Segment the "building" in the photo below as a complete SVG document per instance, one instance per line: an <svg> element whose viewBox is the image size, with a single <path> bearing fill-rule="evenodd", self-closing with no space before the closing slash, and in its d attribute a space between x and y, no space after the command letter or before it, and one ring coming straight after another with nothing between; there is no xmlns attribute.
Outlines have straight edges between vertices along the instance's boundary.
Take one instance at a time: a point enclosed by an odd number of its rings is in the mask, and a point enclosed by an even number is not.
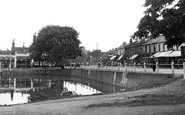
<svg viewBox="0 0 185 115"><path fill-rule="evenodd" d="M121 44L122 45L117 48L113 49L108 52L109 54L109 63L112 63L114 65L116 65L114 66L121 64L119 63L123 64L125 60L125 55L124 57L125 53L125 46L127 45L126 42L124 42ZM108 64L110 65L112 64Z"/></svg>
<svg viewBox="0 0 185 115"><path fill-rule="evenodd" d="M10 65L10 61L12 64L13 58L12 54L11 56L11 51L7 50L8 51L2 51L1 49L0 54L0 68L7 68L13 65Z"/></svg>
<svg viewBox="0 0 185 115"><path fill-rule="evenodd" d="M13 40L12 45L12 49L11 50L12 54L14 57L14 66L15 68L19 67L17 68L24 67L22 68L29 67L30 66L30 62L31 60L29 58L28 47L25 47L23 43L23 47L15 47L15 40Z"/></svg>
<svg viewBox="0 0 185 115"><path fill-rule="evenodd" d="M171 64L172 61L176 63L179 58L181 58L180 47L178 50L176 47L170 48L172 49L167 48L167 44L165 44L166 41L164 36L160 36L155 39L147 39L140 41L136 41L126 46L125 47L125 52L126 60L130 63L142 64L144 60L150 61L149 60L152 58L156 58L159 64Z"/></svg>
<svg viewBox="0 0 185 115"><path fill-rule="evenodd" d="M31 60L29 58L28 47L25 47L23 43L23 47L15 47L15 40L12 41L12 46L11 50L4 51L0 51L0 66L3 68L13 68L11 67L18 68L23 68L28 67L32 64L30 64Z"/></svg>

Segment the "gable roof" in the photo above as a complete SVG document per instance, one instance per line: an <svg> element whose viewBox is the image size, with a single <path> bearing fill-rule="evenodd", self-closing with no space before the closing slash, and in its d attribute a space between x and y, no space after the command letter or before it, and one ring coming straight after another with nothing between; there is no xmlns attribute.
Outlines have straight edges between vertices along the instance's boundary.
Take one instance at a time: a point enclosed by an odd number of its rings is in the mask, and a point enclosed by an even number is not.
<svg viewBox="0 0 185 115"><path fill-rule="evenodd" d="M144 41L139 42L137 41L133 42L133 43L126 46L124 47L126 48L139 46L144 45L154 44L161 43L165 43L166 40L164 36L160 36L154 39L147 39Z"/></svg>
<svg viewBox="0 0 185 115"><path fill-rule="evenodd" d="M165 42L166 40L164 36L160 36L154 39L150 39L147 43L146 41L145 45L149 44L153 44Z"/></svg>
<svg viewBox="0 0 185 115"><path fill-rule="evenodd" d="M11 51L4 51L0 50L0 55L10 55Z"/></svg>
<svg viewBox="0 0 185 115"><path fill-rule="evenodd" d="M28 53L28 48L26 47L12 47L12 52L14 52L26 54Z"/></svg>

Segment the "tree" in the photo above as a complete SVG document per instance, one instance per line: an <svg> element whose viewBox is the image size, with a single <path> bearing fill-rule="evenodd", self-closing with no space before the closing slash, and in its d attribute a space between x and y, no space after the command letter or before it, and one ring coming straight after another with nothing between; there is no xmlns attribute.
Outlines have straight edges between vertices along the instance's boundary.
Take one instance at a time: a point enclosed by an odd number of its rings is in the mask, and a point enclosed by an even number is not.
<svg viewBox="0 0 185 115"><path fill-rule="evenodd" d="M91 55L93 60L92 61L96 63L102 59L100 59L101 55L101 52L102 54L101 50L93 50L93 51L89 53L90 57Z"/></svg>
<svg viewBox="0 0 185 115"><path fill-rule="evenodd" d="M82 55L77 57L76 59L72 60L71 61L71 62L78 63L84 63L88 61L88 51L85 49L86 48L82 46Z"/></svg>
<svg viewBox="0 0 185 115"><path fill-rule="evenodd" d="M81 42L80 41L78 38L79 33L74 29L71 27L63 27L51 25L43 28L39 31L37 36L36 39L34 39L29 49L30 53L30 56L35 60L50 62L54 63L57 65L61 65L71 59L75 59L76 57L81 56L81 51L82 53L81 47L79 46Z"/></svg>
<svg viewBox="0 0 185 115"><path fill-rule="evenodd" d="M185 9L185 1L183 0L146 0L144 6L147 7L146 11L143 13L145 13L144 17L142 17L138 26L138 31L137 31L132 35L132 39L133 38L139 37L140 39L144 39L148 37L153 38L155 38L161 35L165 36L166 40L166 43L169 48L173 48L171 47L175 46L179 47L184 41L185 43Z"/></svg>

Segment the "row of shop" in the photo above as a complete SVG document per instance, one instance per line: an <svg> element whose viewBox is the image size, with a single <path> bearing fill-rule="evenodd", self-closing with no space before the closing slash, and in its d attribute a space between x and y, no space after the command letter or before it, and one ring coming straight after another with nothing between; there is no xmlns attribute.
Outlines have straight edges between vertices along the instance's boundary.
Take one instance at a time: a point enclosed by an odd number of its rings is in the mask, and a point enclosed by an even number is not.
<svg viewBox="0 0 185 115"><path fill-rule="evenodd" d="M19 68L23 68L30 67L30 59L27 57L16 57L17 59L16 58L16 63L15 62L15 57L13 56L9 57L11 56L7 57L0 57L0 64L1 68L13 68L14 67ZM16 65L15 67L15 63Z"/></svg>
<svg viewBox="0 0 185 115"><path fill-rule="evenodd" d="M124 57L124 55L113 55L112 57L111 55L107 64L109 65L107 66L112 66L110 65L116 66L121 63L123 64L125 60Z"/></svg>
<svg viewBox="0 0 185 115"><path fill-rule="evenodd" d="M174 64L177 64L179 59L181 59L182 58L181 53L181 51L177 50L176 51L172 50L164 52L157 52L152 55L147 57L140 54L135 54L130 57L126 57L123 55L117 55L111 56L109 60L114 63L123 63L121 64L127 63L129 65L133 65L135 63L137 65L142 65L145 61L146 63L147 64L151 64L151 60L154 59L156 59L157 60L159 65L164 66L169 66L172 62L173 60Z"/></svg>

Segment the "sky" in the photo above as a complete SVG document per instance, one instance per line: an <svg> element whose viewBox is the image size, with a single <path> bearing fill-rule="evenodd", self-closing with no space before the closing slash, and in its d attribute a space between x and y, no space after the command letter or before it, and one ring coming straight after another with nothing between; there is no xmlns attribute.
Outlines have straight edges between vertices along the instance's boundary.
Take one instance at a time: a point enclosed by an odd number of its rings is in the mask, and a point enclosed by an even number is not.
<svg viewBox="0 0 185 115"><path fill-rule="evenodd" d="M129 43L130 36L137 30L137 26L140 20L143 16L144 9L146 8L142 7L145 1L145 0L0 0L0 40L1 38L0 46L0 50L4 50L11 49L12 41L15 38L15 47L22 47L24 42L26 48L30 46L33 40L33 35L35 32L37 33L44 27L48 25L52 25L67 26L72 27L80 33L78 38L81 42L81 46L83 46L88 50L92 51L98 48L102 51L107 51L113 48L117 48L124 42Z"/></svg>

